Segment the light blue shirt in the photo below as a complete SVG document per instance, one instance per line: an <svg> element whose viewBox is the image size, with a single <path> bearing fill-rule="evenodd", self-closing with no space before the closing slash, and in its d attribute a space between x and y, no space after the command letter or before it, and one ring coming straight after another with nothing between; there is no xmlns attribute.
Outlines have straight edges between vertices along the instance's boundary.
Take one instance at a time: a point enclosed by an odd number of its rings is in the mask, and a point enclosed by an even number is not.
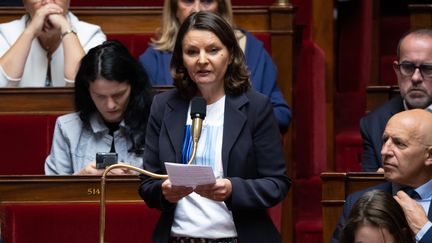
<svg viewBox="0 0 432 243"><path fill-rule="evenodd" d="M428 214L430 205L432 198L432 180L429 180L428 182L415 189L415 191L419 194L420 198L421 199L415 199L417 203L421 205L426 213L427 214ZM428 230L432 227L432 222L428 221L415 236L417 242L421 240ZM401 186L394 183L393 184L393 194L398 191L401 187Z"/></svg>
<svg viewBox="0 0 432 243"><path fill-rule="evenodd" d="M425 184L415 189L415 190L419 195L421 198L416 200L423 208L425 210L426 214L428 214L431 200L432 198L432 179ZM422 238L430 228L431 226L432 228L432 224L429 220L416 235L416 241L420 241Z"/></svg>
<svg viewBox="0 0 432 243"><path fill-rule="evenodd" d="M114 143L116 151L118 155L118 161L141 168L143 163L142 157L132 152L127 152L132 146L132 142L126 130L124 121L121 122L117 131L115 131L113 136L109 135L109 130L104 123L100 116L97 114L92 115L90 119L90 129L85 127L79 116L78 112L61 116L57 119L55 127L51 151L45 162L45 175L66 175L78 172L90 163L95 161L96 152L109 152L114 137Z"/></svg>

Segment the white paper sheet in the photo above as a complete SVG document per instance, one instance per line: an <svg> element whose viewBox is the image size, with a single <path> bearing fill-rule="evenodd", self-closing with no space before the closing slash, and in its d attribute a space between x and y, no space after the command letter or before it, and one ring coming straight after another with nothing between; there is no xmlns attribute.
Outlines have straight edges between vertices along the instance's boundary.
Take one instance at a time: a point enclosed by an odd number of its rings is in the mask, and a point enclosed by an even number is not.
<svg viewBox="0 0 432 243"><path fill-rule="evenodd" d="M188 165L184 164L174 163L165 162L165 166L168 173L168 176L173 186L180 186L195 187L198 185L214 184L216 180L211 166L201 165Z"/></svg>

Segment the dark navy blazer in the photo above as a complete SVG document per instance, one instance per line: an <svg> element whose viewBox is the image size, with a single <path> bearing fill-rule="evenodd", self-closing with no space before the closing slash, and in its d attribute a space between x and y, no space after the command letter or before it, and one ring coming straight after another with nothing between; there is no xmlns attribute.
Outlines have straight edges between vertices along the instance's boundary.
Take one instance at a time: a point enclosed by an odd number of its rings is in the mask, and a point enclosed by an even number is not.
<svg viewBox="0 0 432 243"><path fill-rule="evenodd" d="M240 242L280 242L280 237L265 209L275 205L283 199L288 191L291 181L286 175L285 163L277 123L272 111L272 107L267 97L253 90L249 90L245 93L236 96L226 95L222 149L222 159L224 174L232 183L232 195L224 202L232 213ZM146 145L144 153L144 166L147 170L158 173L166 174L163 162L180 162L189 101L181 98L177 90L171 90L154 97L146 135ZM149 207L161 209L161 216L153 236L153 242L168 242L176 204L172 204L165 200L162 194L161 187L162 181L142 176L139 192Z"/></svg>
<svg viewBox="0 0 432 243"><path fill-rule="evenodd" d="M369 113L360 120L360 129L363 140L363 146L364 148L362 162L362 167L363 171L374 172L381 166L381 159L382 137L386 125L391 116L404 110L403 100L401 96L397 95L383 105L379 107L375 110Z"/></svg>

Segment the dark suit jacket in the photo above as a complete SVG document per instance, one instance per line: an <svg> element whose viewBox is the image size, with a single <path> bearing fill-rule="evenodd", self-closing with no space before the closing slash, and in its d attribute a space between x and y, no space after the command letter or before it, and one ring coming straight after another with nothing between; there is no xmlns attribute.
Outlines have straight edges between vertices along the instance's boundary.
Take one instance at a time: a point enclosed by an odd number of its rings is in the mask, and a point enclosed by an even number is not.
<svg viewBox="0 0 432 243"><path fill-rule="evenodd" d="M339 243L338 239L341 232L345 223L345 221L348 217L351 210L356 201L365 193L369 191L377 189L378 190L382 190L392 194L392 182L387 182L379 185L367 188L364 190L356 192L351 194L347 197L344 205L342 214L337 225L332 237L331 243ZM423 237L419 243L428 243L432 242L432 228L430 228ZM432 210L431 204L428 213L428 217L431 218Z"/></svg>
<svg viewBox="0 0 432 243"><path fill-rule="evenodd" d="M385 127L387 123L391 116L404 110L403 101L402 97L399 95L393 98L380 107L361 118L360 123L360 129L363 140L363 146L364 148L362 162L362 167L363 171L367 171L374 172L381 166L381 159L382 137Z"/></svg>
<svg viewBox="0 0 432 243"><path fill-rule="evenodd" d="M280 136L277 123L272 111L272 106L267 97L254 91L250 90L243 94L235 96L226 95L222 152L222 160L224 171L224 176L232 182L232 196L225 201L228 208L232 213L240 242L280 242L280 237L270 218L266 213L266 209L273 206L282 200L288 191L291 182L286 175L285 165L280 140ZM181 98L175 89L156 96L153 102L146 137L146 146L144 154L144 166L147 170L158 173L166 173L163 162L180 162L189 101ZM165 200L161 191L162 181L143 176L139 192L149 207L155 207L162 211L160 219L153 235L153 242L168 242L176 204L172 204Z"/></svg>

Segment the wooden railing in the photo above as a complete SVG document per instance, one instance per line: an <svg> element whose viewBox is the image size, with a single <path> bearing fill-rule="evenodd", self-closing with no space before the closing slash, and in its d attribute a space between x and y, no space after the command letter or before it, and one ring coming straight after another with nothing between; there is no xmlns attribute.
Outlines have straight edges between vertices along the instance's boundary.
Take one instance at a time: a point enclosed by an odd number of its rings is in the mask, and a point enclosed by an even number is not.
<svg viewBox="0 0 432 243"><path fill-rule="evenodd" d="M86 203L90 202L99 203L100 197L100 176L32 176L19 175L15 176L0 176L0 203L58 203L62 202L67 203ZM107 178L107 202L144 202L138 194L139 178L134 174L129 176L111 176Z"/></svg>

